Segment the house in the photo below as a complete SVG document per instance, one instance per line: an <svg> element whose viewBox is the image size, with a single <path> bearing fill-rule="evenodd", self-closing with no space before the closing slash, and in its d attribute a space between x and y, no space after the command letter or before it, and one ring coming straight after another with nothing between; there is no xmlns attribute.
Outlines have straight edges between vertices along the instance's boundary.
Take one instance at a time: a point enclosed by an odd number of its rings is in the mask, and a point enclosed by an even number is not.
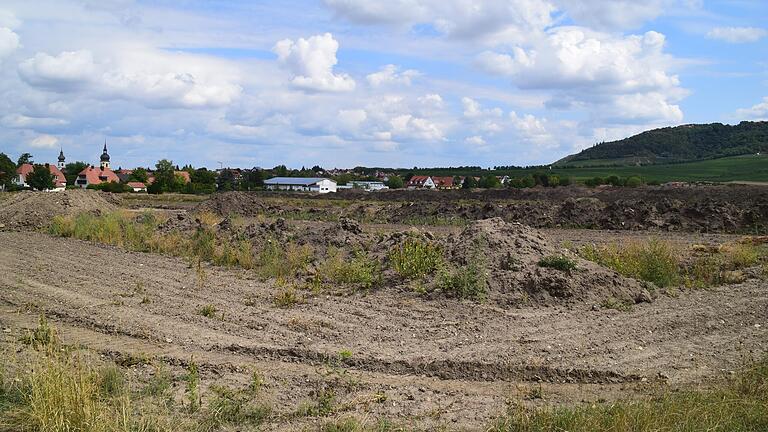
<svg viewBox="0 0 768 432"><path fill-rule="evenodd" d="M434 177L433 175L432 180L436 188L441 189L453 189L457 188L457 185L454 181L454 177L449 176L443 177Z"/></svg>
<svg viewBox="0 0 768 432"><path fill-rule="evenodd" d="M50 164L46 164L50 172L53 176L54 188L49 190L56 191L64 191L66 188L66 178L58 167ZM31 164L22 164L16 171L17 177L15 183L20 186L25 188L29 187L26 180L27 176L34 171L34 166Z"/></svg>
<svg viewBox="0 0 768 432"><path fill-rule="evenodd" d="M328 193L337 191L337 183L333 180L325 178L276 177L264 181L267 190L299 191L306 192Z"/></svg>
<svg viewBox="0 0 768 432"><path fill-rule="evenodd" d="M429 176L414 176L407 182L406 187L409 189L415 189L419 188L434 189L436 186L431 177Z"/></svg>
<svg viewBox="0 0 768 432"><path fill-rule="evenodd" d="M510 182L511 178L507 175L503 175L505 176L496 176L496 177L499 181L501 185L506 185Z"/></svg>
<svg viewBox="0 0 768 432"><path fill-rule="evenodd" d="M337 186L337 189L360 189L368 191L372 191L385 190L390 188L382 182L378 181L350 181L345 185L341 185Z"/></svg>
<svg viewBox="0 0 768 432"><path fill-rule="evenodd" d="M92 166L88 166L79 173L74 185L85 188L90 185L96 185L109 182L120 182L120 180L116 174L109 168L103 166L99 168Z"/></svg>
<svg viewBox="0 0 768 432"><path fill-rule="evenodd" d="M133 192L147 192L147 187L144 183L140 182L126 182L127 186L131 188Z"/></svg>

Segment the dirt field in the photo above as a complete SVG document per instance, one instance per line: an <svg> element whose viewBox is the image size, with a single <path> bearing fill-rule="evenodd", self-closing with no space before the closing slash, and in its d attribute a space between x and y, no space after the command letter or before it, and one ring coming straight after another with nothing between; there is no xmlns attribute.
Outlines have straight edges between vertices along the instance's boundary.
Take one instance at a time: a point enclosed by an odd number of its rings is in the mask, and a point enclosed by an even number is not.
<svg viewBox="0 0 768 432"><path fill-rule="evenodd" d="M132 364L137 373L151 373L150 359L161 359L179 375L191 358L201 366L203 387L216 383L244 384L253 368L264 374L267 391L277 410L293 410L320 386L332 385L346 408L343 414L393 419L405 425L476 430L505 411L509 400L535 405L572 404L653 394L660 389L707 386L729 375L747 361L764 357L768 352L768 283L756 278L716 288L657 295L652 302L639 302L626 311L599 307L590 292L598 292L608 279L617 280L622 290L633 284L589 263L588 270L571 278L580 281L569 301L504 302L512 292L492 279L490 301L478 302L440 297L426 297L402 286L389 285L366 292L311 296L290 308L279 308L272 302L280 284L256 277L253 271L204 265L200 271L184 259L128 250L29 231L0 232L0 323L6 341L35 324L39 313L44 311L61 331L65 343L87 346L113 359L145 359ZM541 234L498 220L464 228L445 226L428 228L446 245L461 245L461 239L480 228L490 247L560 249L562 243L601 243L647 237L647 232L548 229ZM296 240L337 229L335 222L289 221L286 236ZM719 244L736 238L728 234L674 233L668 239L681 244ZM389 237L407 225L362 225L362 233L346 234L344 239ZM265 429L283 430L314 427L318 418L293 418L288 422L271 423ZM491 257L491 275L499 280L509 276ZM240 224L246 228L260 213L249 209ZM205 305L214 305L217 312L211 319L197 312ZM528 396L539 387L544 398ZM513 245L522 238L536 242ZM511 278L506 283L513 287L519 282ZM525 253L520 252L525 274Z"/></svg>

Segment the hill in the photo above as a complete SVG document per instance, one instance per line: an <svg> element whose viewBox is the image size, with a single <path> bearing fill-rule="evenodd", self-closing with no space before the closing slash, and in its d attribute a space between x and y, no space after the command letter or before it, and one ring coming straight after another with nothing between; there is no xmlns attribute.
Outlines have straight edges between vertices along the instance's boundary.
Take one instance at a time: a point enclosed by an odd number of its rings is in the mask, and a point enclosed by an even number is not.
<svg viewBox="0 0 768 432"><path fill-rule="evenodd" d="M749 122L745 121L734 126L717 123L697 125L687 125L650 130L631 137L616 141L602 143L560 160L554 165L565 166L610 166L659 164L701 160L751 154L768 151L768 122Z"/></svg>

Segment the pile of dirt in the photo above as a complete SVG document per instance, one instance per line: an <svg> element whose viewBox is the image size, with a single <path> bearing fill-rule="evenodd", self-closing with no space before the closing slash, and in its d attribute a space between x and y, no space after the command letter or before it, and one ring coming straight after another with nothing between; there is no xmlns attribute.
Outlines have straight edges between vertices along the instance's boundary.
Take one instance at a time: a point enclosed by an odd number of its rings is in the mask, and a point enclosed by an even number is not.
<svg viewBox="0 0 768 432"><path fill-rule="evenodd" d="M539 231L518 223L509 223L500 218L493 218L472 223L459 234L449 237L445 243L449 260L457 266L467 265L471 259L479 259L485 269L489 299L503 305L582 303L598 304L611 299L623 303L633 303L651 300L648 284L624 277L613 271L581 258L569 251L558 247ZM561 269L542 266L541 259L557 257L574 265L574 269Z"/></svg>
<svg viewBox="0 0 768 432"><path fill-rule="evenodd" d="M85 190L69 190L60 192L40 192L26 191L18 193L6 200L0 202L0 230L10 231L33 230L39 229L48 225L54 216L61 215L70 215L85 212L98 213L111 211L115 209L115 198L110 194L101 192Z"/></svg>
<svg viewBox="0 0 768 432"><path fill-rule="evenodd" d="M263 201L259 195L251 193L234 191L236 192L217 193L211 196L211 198L196 206L193 211L197 213L204 212L210 212L219 215L230 215L255 216L265 211L265 206Z"/></svg>

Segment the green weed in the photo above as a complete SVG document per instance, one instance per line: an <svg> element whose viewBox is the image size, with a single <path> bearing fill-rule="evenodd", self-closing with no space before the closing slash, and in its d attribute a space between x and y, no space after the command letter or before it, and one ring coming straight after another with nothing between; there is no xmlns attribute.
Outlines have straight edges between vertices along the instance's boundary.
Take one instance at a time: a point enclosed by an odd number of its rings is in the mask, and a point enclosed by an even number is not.
<svg viewBox="0 0 768 432"><path fill-rule="evenodd" d="M552 255L541 258L537 264L541 267L552 268L569 273L577 269L577 265L576 261L570 258L563 255Z"/></svg>
<svg viewBox="0 0 768 432"><path fill-rule="evenodd" d="M388 257L392 268L399 274L405 278L410 279L422 278L435 272L443 261L443 257L442 250L437 246L427 242L413 238L408 238L400 246L391 251Z"/></svg>

